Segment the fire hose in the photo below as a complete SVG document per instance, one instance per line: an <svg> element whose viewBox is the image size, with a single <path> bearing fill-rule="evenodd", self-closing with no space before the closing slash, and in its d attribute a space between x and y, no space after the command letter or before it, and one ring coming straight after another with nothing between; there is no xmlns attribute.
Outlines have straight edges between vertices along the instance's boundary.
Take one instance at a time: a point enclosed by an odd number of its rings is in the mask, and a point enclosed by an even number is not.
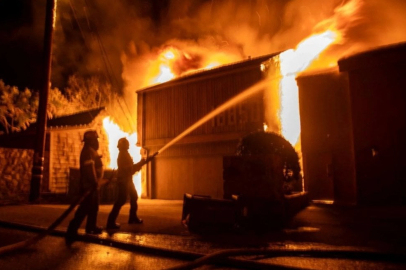
<svg viewBox="0 0 406 270"><path fill-rule="evenodd" d="M97 188L97 186L95 187L90 189L83 193L82 195L72 202L68 209L57 219L44 231L33 237L23 241L21 241L17 243L6 246L0 248L0 255L2 255L15 250L25 248L39 241L52 232L73 210L79 204L93 191Z"/></svg>
<svg viewBox="0 0 406 270"><path fill-rule="evenodd" d="M383 261L405 263L406 259L403 255L386 253L355 251L309 249L303 250L283 250L261 249L235 249L233 250L224 250L205 255L195 256L196 260L167 269L168 270L194 269L203 265L212 264L245 267L249 269L305 269L300 267L283 266L279 264L265 263L259 262L252 260L231 258L237 256L261 255L269 258L276 257L303 257L326 258L337 258L355 260ZM44 231L33 237L23 241L0 248L0 256L10 252L25 248L36 243L51 233L75 208L79 204L97 187L88 190L75 200L63 214L57 219ZM145 160L142 166L151 161L160 152L156 152ZM113 180L114 172L109 180ZM183 256L178 251L177 256ZM154 247L154 255L157 251ZM123 248L126 249L125 245Z"/></svg>
<svg viewBox="0 0 406 270"><path fill-rule="evenodd" d="M194 257L194 261L178 265L174 267L168 268L165 270L179 270L194 269L203 265L221 265L249 269L268 269L301 270L306 269L301 267L286 266L269 262L262 262L251 259L240 259L234 257L238 256L262 256L259 258L292 257L333 258L353 260L380 261L396 263L406 263L406 257L402 254L383 253L379 252L361 251L315 249L279 250L265 248L261 249L250 248L244 249L235 249L223 250L209 254L193 254L189 252L169 250L144 246L130 246L126 243L116 242L115 246L128 250L137 250L145 252L152 252L156 255L162 253L171 256L186 258L189 257ZM21 242L0 248L0 256L9 252L24 248L36 243L49 234L64 220L75 207L78 204L93 190L91 189L75 200L63 214L50 226L44 231L36 236ZM107 240L106 245L113 246Z"/></svg>
<svg viewBox="0 0 406 270"><path fill-rule="evenodd" d="M98 188L97 185L89 189L75 199L59 218L58 218L44 231L35 236L25 240L9 245L0 248L0 256L5 254L16 250L25 248L32 245L36 243L52 232L75 208L79 204L92 192ZM146 159L142 165L143 166L152 160L159 152L156 152L151 156ZM110 178L105 180L104 184L108 183L114 178L115 174L113 169L113 172Z"/></svg>
<svg viewBox="0 0 406 270"><path fill-rule="evenodd" d="M316 249L312 248L308 249L286 250L277 250L265 248L263 249L248 248L246 249L231 249L218 251L201 257L191 262L164 269L167 270L185 270L194 269L208 264L215 265L223 265L239 267L243 267L247 269L278 269L303 270L308 268L290 266L286 266L269 262L265 263L247 259L239 259L231 258L229 257L244 256L261 256L261 259L267 258L286 257L292 257L336 259L359 260L398 263L405 263L406 261L404 254L397 254L367 251L336 250L320 249Z"/></svg>

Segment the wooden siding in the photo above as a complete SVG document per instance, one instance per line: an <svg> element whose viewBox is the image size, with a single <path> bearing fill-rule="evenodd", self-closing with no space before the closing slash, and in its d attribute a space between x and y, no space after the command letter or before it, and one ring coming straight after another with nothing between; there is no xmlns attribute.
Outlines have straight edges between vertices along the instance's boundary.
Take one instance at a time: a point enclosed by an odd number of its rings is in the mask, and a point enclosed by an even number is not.
<svg viewBox="0 0 406 270"><path fill-rule="evenodd" d="M217 142L198 144L191 144L175 145L169 148L157 157L152 164L151 173L151 182L150 196L153 198L166 199L182 199L184 193L207 195L217 198L223 198L223 173L222 164L223 156L235 154L237 141L231 141L229 142Z"/></svg>
<svg viewBox="0 0 406 270"><path fill-rule="evenodd" d="M259 67L251 69L201 80L187 81L181 84L171 86L155 91L151 91L139 93L139 113L141 113L139 130L141 145L147 147L164 143L163 139L170 139L175 137L216 108L228 100L240 93L260 80L262 75ZM197 136L230 133L238 133L255 130L262 127L263 121L263 104L262 93L254 95L243 102L235 105L210 120L193 131L189 136Z"/></svg>
<svg viewBox="0 0 406 270"><path fill-rule="evenodd" d="M182 199L184 193L207 195L217 198L223 198L223 156L234 155L240 138L249 133L263 128L264 117L263 112L263 93L260 92L235 105L220 113L197 128L160 154L142 170L147 179L143 179L144 187L142 197L146 198L171 199ZM218 70L211 70L162 84L138 91L138 140L140 145L151 154L158 151L169 142L212 111L234 97L261 80L263 75L260 69L260 61L256 60Z"/></svg>
<svg viewBox="0 0 406 270"><path fill-rule="evenodd" d="M352 125L350 111L350 105L348 75L334 69L315 74L305 74L297 78L299 89L302 152L303 158L305 180L305 188L309 193L309 197L314 200L333 200L338 204L356 204L356 191L355 168L353 148Z"/></svg>

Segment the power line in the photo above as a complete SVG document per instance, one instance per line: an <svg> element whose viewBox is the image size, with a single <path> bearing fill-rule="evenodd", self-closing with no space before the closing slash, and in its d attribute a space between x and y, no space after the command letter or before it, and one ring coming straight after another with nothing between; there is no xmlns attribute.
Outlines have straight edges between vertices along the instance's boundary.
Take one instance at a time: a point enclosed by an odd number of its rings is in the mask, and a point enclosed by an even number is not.
<svg viewBox="0 0 406 270"><path fill-rule="evenodd" d="M94 27L99 46L101 50L103 56L103 60L105 64L107 72L110 74L109 72L109 68L110 68L112 76L108 78L110 78L110 83L111 81L111 77L113 77L116 86L117 84L117 80L114 74L113 70L112 65L107 54L101 38L98 30L96 25L95 23L93 27ZM120 100L117 100L120 107L127 119L127 120L132 128L132 123L136 124L132 116L130 109L128 108L128 104L126 103L124 99L123 100L128 112L128 114L125 113L123 108L122 107ZM86 7L87 9L89 5L88 6L87 0L84 0ZM127 116L129 114L132 121L129 120Z"/></svg>
<svg viewBox="0 0 406 270"><path fill-rule="evenodd" d="M104 46L98 30L96 24L93 23L92 27L90 23L91 21L86 11L85 15L87 19L88 23L89 30L95 34L102 57L102 59L104 64L106 77L110 83L113 87L117 87L118 83L117 79L114 74L112 66L107 53ZM119 106L131 127L132 128L134 122L136 124L133 118L127 102L123 99L126 108L129 113L126 113L119 99L116 100ZM77 18L75 10L71 0L69 0L76 21L79 26L83 39L85 40L84 34ZM89 10L89 6L88 1L84 0L86 10ZM128 117L130 114L131 122Z"/></svg>

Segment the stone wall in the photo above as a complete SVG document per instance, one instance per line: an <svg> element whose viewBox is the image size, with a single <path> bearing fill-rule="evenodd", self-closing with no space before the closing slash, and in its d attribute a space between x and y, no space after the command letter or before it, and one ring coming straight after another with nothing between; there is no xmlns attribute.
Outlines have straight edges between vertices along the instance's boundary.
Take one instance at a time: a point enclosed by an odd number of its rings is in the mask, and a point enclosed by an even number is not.
<svg viewBox="0 0 406 270"><path fill-rule="evenodd" d="M44 154L45 159L43 179L41 185L41 193L67 194L69 187L69 172L70 168L79 168L79 164L80 152L83 146L83 133L90 128L94 129L98 132L100 145L99 154L103 156L102 160L106 168L109 163L108 140L107 136L102 125L102 120L104 116L100 115L87 127L81 126L81 127L48 129L47 133L50 135L50 139L47 143ZM0 148L0 204L27 202L30 191L33 150L9 148Z"/></svg>
<svg viewBox="0 0 406 270"><path fill-rule="evenodd" d="M70 168L79 168L80 153L83 146L83 133L90 128L81 128L63 129L54 129L49 131L51 135L50 145L50 158L49 191L52 193L69 193L69 176ZM95 129L99 135L99 142L100 146L98 153L103 156L103 163L106 167L109 161L108 144L108 139L102 126L101 117L97 117L91 128Z"/></svg>
<svg viewBox="0 0 406 270"><path fill-rule="evenodd" d="M30 191L30 187L32 164L33 150L0 148L0 204L16 203L21 202L26 202Z"/></svg>
<svg viewBox="0 0 406 270"><path fill-rule="evenodd" d="M53 193L65 193L68 191L69 181L69 168L79 168L79 159L82 146L82 140L85 129L67 130L63 130L51 131L50 159L49 166L50 164L49 185L49 191Z"/></svg>

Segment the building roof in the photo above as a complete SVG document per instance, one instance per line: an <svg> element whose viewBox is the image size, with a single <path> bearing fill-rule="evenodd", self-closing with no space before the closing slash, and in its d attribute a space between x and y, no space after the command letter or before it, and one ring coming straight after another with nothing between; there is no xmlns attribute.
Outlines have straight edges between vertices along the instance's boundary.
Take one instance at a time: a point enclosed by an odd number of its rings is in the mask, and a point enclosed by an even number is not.
<svg viewBox="0 0 406 270"><path fill-rule="evenodd" d="M221 66L206 70L199 70L195 72L175 78L169 81L162 83L160 83L137 90L137 92L144 92L157 90L161 88L170 86L186 82L197 79L198 80L207 79L205 78L219 76L225 73L232 72L236 72L242 69L248 69L254 67L258 67L262 63L281 53L279 52L275 53L253 58L251 58L237 62Z"/></svg>
<svg viewBox="0 0 406 270"><path fill-rule="evenodd" d="M359 69L364 69L365 66L372 67L381 67L389 65L394 66L399 64L403 64L406 60L406 42L399 42L401 43L390 44L354 54L340 59L338 61L340 71L351 71Z"/></svg>
<svg viewBox="0 0 406 270"><path fill-rule="evenodd" d="M75 114L58 117L51 119L47 121L47 126L49 129L65 127L71 127L84 126L88 125L93 122L93 120L106 108L102 107L100 108L92 109L87 111L83 111Z"/></svg>
<svg viewBox="0 0 406 270"><path fill-rule="evenodd" d="M87 111L83 111L75 114L58 117L51 119L47 121L47 126L48 130L56 129L61 128L70 128L85 127L92 123L93 120L106 108L102 107L100 108L92 109ZM7 148L33 149L36 136L36 123L33 123L28 129L23 131L9 134L0 135L0 147Z"/></svg>

